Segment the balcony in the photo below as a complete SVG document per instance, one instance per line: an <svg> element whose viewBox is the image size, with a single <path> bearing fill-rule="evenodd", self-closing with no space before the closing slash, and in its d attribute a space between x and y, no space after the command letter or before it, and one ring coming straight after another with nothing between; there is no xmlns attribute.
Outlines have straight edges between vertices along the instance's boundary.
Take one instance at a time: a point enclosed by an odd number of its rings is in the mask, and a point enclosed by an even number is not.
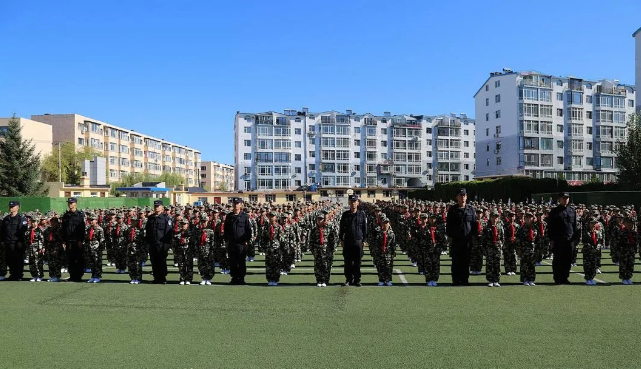
<svg viewBox="0 0 641 369"><path fill-rule="evenodd" d="M536 75L533 75L529 76L524 76L521 82L521 86L533 86L538 87L551 88L551 77L544 77Z"/></svg>
<svg viewBox="0 0 641 369"><path fill-rule="evenodd" d="M584 87L582 83L582 80L570 79L568 82L568 87L570 90L577 91L583 91L584 89Z"/></svg>

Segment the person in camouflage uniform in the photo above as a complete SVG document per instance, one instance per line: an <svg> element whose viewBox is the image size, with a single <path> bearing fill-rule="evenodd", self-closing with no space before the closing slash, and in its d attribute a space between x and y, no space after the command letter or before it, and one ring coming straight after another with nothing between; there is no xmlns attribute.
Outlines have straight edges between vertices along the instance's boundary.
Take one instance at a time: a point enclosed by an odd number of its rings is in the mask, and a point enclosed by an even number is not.
<svg viewBox="0 0 641 369"><path fill-rule="evenodd" d="M115 217L116 213L110 209L107 216L103 218L103 223L101 226L105 233L105 246L107 258L107 266L115 266L114 257L114 245L112 237L113 232L113 228L115 224Z"/></svg>
<svg viewBox="0 0 641 369"><path fill-rule="evenodd" d="M127 242L128 226L124 222L124 216L120 213L116 215L116 224L112 228L113 255L116 268L116 274L124 274L126 269L127 261Z"/></svg>
<svg viewBox="0 0 641 369"><path fill-rule="evenodd" d="M269 223L265 225L261 231L261 244L265 246L265 259L266 277L269 286L276 286L280 280L280 276L282 273L282 263L283 247L285 247L285 230L283 226L278 223L278 214L274 211L269 213Z"/></svg>
<svg viewBox="0 0 641 369"><path fill-rule="evenodd" d="M99 283L102 277L102 251L104 246L105 238L103 228L98 225L98 215L91 213L87 217L90 223L85 232L84 247L89 253L89 263L88 265L92 275L88 282L89 283Z"/></svg>
<svg viewBox="0 0 641 369"><path fill-rule="evenodd" d="M44 277L44 261L43 263L45 249L44 248L44 241L43 232L39 225L41 219L36 215L28 215L27 218L28 222L26 231L24 237L24 242L28 254L29 264L29 270L32 277L31 282L41 282Z"/></svg>
<svg viewBox="0 0 641 369"><path fill-rule="evenodd" d="M439 218L437 214L429 214L428 233L428 240L425 259L426 264L425 273L425 279L428 286L436 287L440 276L440 259L442 251L447 243L446 239L445 224L439 224L438 219Z"/></svg>
<svg viewBox="0 0 641 369"><path fill-rule="evenodd" d="M500 287L500 277L501 275L500 268L503 245L505 238L504 228L499 223L500 214L496 210L491 212L488 224L484 227L482 243L486 259L486 277L489 287Z"/></svg>
<svg viewBox="0 0 641 369"><path fill-rule="evenodd" d="M255 260L256 249L255 244L255 239L253 239L248 242L247 247L247 262L254 262ZM253 235L258 235L258 224L256 220L253 212L253 208L249 208L245 208L245 212L249 214L250 225L251 225Z"/></svg>
<svg viewBox="0 0 641 369"><path fill-rule="evenodd" d="M142 280L142 266L145 256L146 249L145 247L144 228L139 228L142 226L142 222L138 219L132 219L128 230L127 241L127 266L130 279L130 284L139 284Z"/></svg>
<svg viewBox="0 0 641 369"><path fill-rule="evenodd" d="M538 234L533 221L534 215L528 211L525 215L525 222L519 229L517 236L517 251L520 258L520 279L524 286L535 286L536 271L535 266L535 241Z"/></svg>
<svg viewBox="0 0 641 369"><path fill-rule="evenodd" d="M603 234L602 230L598 228L598 221L593 217L589 222L587 227L583 228L582 241L583 265L584 277L587 285L596 285L594 279L596 275L597 265L597 260L598 256L597 251L603 247Z"/></svg>
<svg viewBox="0 0 641 369"><path fill-rule="evenodd" d="M477 208L476 210L478 222L477 223L477 229L472 239L472 247L470 253L470 270L472 275L480 275L483 263L482 231L486 224L486 220L482 217L484 212L482 208Z"/></svg>
<svg viewBox="0 0 641 369"><path fill-rule="evenodd" d="M619 243L618 241L620 233L623 231L622 217L616 213L611 220L609 225L610 231L610 238L608 239L608 243L610 247L611 260L615 265L619 265L620 256Z"/></svg>
<svg viewBox="0 0 641 369"><path fill-rule="evenodd" d="M507 275L516 275L517 263L516 257L517 235L520 226L515 220L515 213L511 211L508 211L507 216L507 220L504 226L505 241L504 242L503 249L504 267Z"/></svg>
<svg viewBox="0 0 641 369"><path fill-rule="evenodd" d="M286 275L290 272L292 267L291 260L293 260L293 247L294 239L293 230L292 226L288 223L288 213L283 213L280 219L280 224L283 230L283 237L281 243L281 275Z"/></svg>
<svg viewBox="0 0 641 369"><path fill-rule="evenodd" d="M584 223L580 220L584 217L589 217L589 213L582 211L585 209L577 209L576 212L577 219L576 224L576 233L578 237L572 251L572 255L571 266L577 266L578 250L578 244L580 240L582 233L583 225Z"/></svg>
<svg viewBox="0 0 641 369"><path fill-rule="evenodd" d="M425 275L429 242L431 242L429 232L429 221L427 212L419 215L419 225L413 227L412 232L413 253L414 257L413 259L417 264L419 275ZM382 228L382 219L381 222L381 226L377 226L374 230L375 232Z"/></svg>
<svg viewBox="0 0 641 369"><path fill-rule="evenodd" d="M309 237L309 247L314 259L314 272L317 284L317 287L326 287L330 279L330 263L331 255L330 253L331 245L335 243L335 235L330 228L327 227L328 217L328 213L325 211L320 211L317 216L317 223L315 227L311 229Z"/></svg>
<svg viewBox="0 0 641 369"><path fill-rule="evenodd" d="M227 256L227 246L224 237L224 233L225 231L224 226L226 217L228 213L225 209L224 211L220 213L221 218L215 229L215 246L214 259L220 266L222 274L229 274L229 264Z"/></svg>
<svg viewBox="0 0 641 369"><path fill-rule="evenodd" d="M372 240L368 246L374 250L372 252L377 255L376 267L379 281L378 286L392 286L393 263L396 252L396 245L394 233L390 225L390 221L385 215L380 218L381 226L375 228Z"/></svg>
<svg viewBox="0 0 641 369"><path fill-rule="evenodd" d="M145 266L148 259L149 252L147 243L143 241L146 239L146 230L145 232L147 220L144 210L139 209L137 213L137 217L134 221L136 228L139 232L141 242L137 242L140 249L141 260L141 267ZM142 279L142 277L135 279L140 282Z"/></svg>
<svg viewBox="0 0 641 369"><path fill-rule="evenodd" d="M547 236L547 224L543 217L544 213L541 211L536 213L537 219L535 223L535 227L537 231L537 236L535 242L535 261L538 266L542 265L543 258L547 256L549 252L550 242Z"/></svg>
<svg viewBox="0 0 641 369"><path fill-rule="evenodd" d="M619 252L619 277L622 281L623 284L630 285L634 283L630 280L632 279L635 259L635 255L639 249L639 237L637 232L633 229L635 221L630 217L626 217L623 222L624 228L619 232L617 237L614 241L617 245Z"/></svg>
<svg viewBox="0 0 641 369"><path fill-rule="evenodd" d="M196 240L196 250L198 250L198 269L202 280L200 284L203 285L211 285L211 281L214 277L215 272L214 261L214 240L215 234L213 230L208 227L209 218L204 212L200 218L201 222L200 231L196 234L194 234L192 238Z"/></svg>
<svg viewBox="0 0 641 369"><path fill-rule="evenodd" d="M45 246L45 252L48 262L49 278L49 282L61 282L61 271L63 264L63 260L65 259L64 250L62 246L62 240L60 232L60 225L58 217L53 217L50 221L50 226L46 228L43 233Z"/></svg>
<svg viewBox="0 0 641 369"><path fill-rule="evenodd" d="M191 247L191 237L189 220L185 218L180 220L179 231L173 234L173 251L178 254L178 266L180 278L179 285L190 285L193 279L193 251Z"/></svg>

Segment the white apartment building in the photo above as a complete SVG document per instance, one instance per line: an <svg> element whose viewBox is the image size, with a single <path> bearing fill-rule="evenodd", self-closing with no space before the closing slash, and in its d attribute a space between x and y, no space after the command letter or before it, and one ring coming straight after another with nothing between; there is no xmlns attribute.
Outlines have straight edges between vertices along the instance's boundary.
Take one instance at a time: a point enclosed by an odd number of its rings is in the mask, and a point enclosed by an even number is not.
<svg viewBox="0 0 641 369"><path fill-rule="evenodd" d="M282 114L273 111L262 113L237 113L235 117L236 190L296 189L302 186L313 186L346 188L391 187L413 187L432 186L435 181L444 182L473 179L474 175L474 120L462 114L458 116L454 114L438 116L410 115L391 115L390 111L381 115L357 114L350 110L342 111L310 112L306 107L301 110L287 109Z"/></svg>
<svg viewBox="0 0 641 369"><path fill-rule="evenodd" d="M632 35L635 39L635 75L636 91L641 85L641 28L639 28ZM641 101L639 101L640 97L641 96L637 95L636 99L637 110L641 109L640 106Z"/></svg>
<svg viewBox="0 0 641 369"><path fill-rule="evenodd" d="M210 191L222 190L233 191L235 182L234 170L234 166L220 163L213 161L204 161L201 163L200 174L200 187Z"/></svg>
<svg viewBox="0 0 641 369"><path fill-rule="evenodd" d="M572 77L557 77L534 72L515 72L504 68L502 72L493 72L475 94L476 134L477 153L476 157L477 177L523 174L539 178L558 178L561 174L569 181L588 181L595 175L601 180L607 182L615 180L617 168L615 151L621 140L625 140L627 131L626 122L635 109L635 88L613 81L590 81Z"/></svg>
<svg viewBox="0 0 641 369"><path fill-rule="evenodd" d="M91 147L103 154L107 160L108 182L118 182L123 175L137 173L148 173L152 175L159 175L164 172L177 173L183 175L187 181L186 185L193 186L199 185L201 152L192 148L167 141L77 114L46 114L30 116L32 120L48 124L53 128L53 145L69 141L75 144L77 148L84 147Z"/></svg>

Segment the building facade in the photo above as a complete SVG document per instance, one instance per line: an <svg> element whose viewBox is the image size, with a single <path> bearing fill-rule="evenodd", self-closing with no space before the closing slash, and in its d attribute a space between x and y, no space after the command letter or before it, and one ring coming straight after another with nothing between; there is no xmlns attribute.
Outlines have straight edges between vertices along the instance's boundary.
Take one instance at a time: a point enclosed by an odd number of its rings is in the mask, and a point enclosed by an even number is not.
<svg viewBox="0 0 641 369"><path fill-rule="evenodd" d="M288 109L283 112L247 113L236 112L235 120L236 190L250 191L257 190L286 190L309 186L332 188L419 187L430 186L437 182L471 180L474 176L474 120L462 114L458 116L454 114L438 116L414 115L392 115L389 111L381 115L357 114L350 110L345 111L310 112L306 107L301 110Z"/></svg>
<svg viewBox="0 0 641 369"><path fill-rule="evenodd" d="M20 123L22 138L27 141L31 141L35 148L35 153L40 155L41 160L45 156L51 154L53 138L52 127L46 124L33 120L22 118L17 118ZM11 118L0 118L0 137L4 136Z"/></svg>
<svg viewBox="0 0 641 369"><path fill-rule="evenodd" d="M74 143L77 148L84 147L91 147L104 155L107 160L108 182L118 182L124 175L138 173L148 173L152 175L159 175L165 172L177 173L185 177L189 185L199 185L199 178L201 154L199 150L160 139L94 119L76 114L32 115L31 120L45 123L53 128L53 144L62 143L69 141Z"/></svg>
<svg viewBox="0 0 641 369"><path fill-rule="evenodd" d="M638 92L638 88L641 87L641 27L632 35L635 39L635 79L636 89ZM639 107L641 102L639 94L636 97L636 106L638 112L641 108Z"/></svg>
<svg viewBox="0 0 641 369"><path fill-rule="evenodd" d="M572 77L557 77L534 72L514 72L505 68L502 72L493 72L475 95L476 131L477 154L476 159L477 177L523 174L538 178L558 178L562 176L569 181L587 181L595 176L606 182L615 180L617 168L615 152L621 140L625 140L627 131L626 124L630 115L634 113L636 93L633 87L621 84L617 81L590 81Z"/></svg>
<svg viewBox="0 0 641 369"><path fill-rule="evenodd" d="M234 166L220 163L213 161L201 161L200 176L200 180L199 184L201 188L211 191L225 190L230 191L234 189L235 178L234 173Z"/></svg>

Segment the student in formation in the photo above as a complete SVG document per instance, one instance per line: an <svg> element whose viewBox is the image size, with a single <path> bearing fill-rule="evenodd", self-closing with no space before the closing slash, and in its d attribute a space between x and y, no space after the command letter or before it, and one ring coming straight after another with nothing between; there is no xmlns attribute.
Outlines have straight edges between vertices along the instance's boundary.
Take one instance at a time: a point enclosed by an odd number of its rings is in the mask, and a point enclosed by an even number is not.
<svg viewBox="0 0 641 369"><path fill-rule="evenodd" d="M517 244L518 255L520 256L520 279L523 285L530 286L535 286L536 271L535 268L535 244L537 233L534 222L534 215L528 211L524 217L524 222L518 231Z"/></svg>
<svg viewBox="0 0 641 369"><path fill-rule="evenodd" d="M325 210L318 212L316 219L316 226L312 228L309 237L309 247L314 259L314 272L317 284L315 285L318 287L325 287L329 284L331 267L330 265L332 244L335 243L335 233L333 232L327 227L328 214Z"/></svg>
<svg viewBox="0 0 641 369"><path fill-rule="evenodd" d="M130 284L139 284L142 280L142 265L147 253L144 240L144 226L140 220L131 221L128 231L127 242L127 266L130 278Z"/></svg>
<svg viewBox="0 0 641 369"><path fill-rule="evenodd" d="M25 235L25 243L29 261L29 270L32 277L31 282L41 282L44 277L44 241L43 232L40 226L40 218L35 215L27 215L27 229Z"/></svg>
<svg viewBox="0 0 641 369"><path fill-rule="evenodd" d="M193 279L193 274L194 254L190 244L190 239L191 237L189 220L185 218L181 219L178 231L173 234L173 250L178 253L178 266L180 278L179 285L190 285Z"/></svg>
<svg viewBox="0 0 641 369"><path fill-rule="evenodd" d="M598 284L594 280L597 272L599 252L603 245L603 231L598 226L598 222L596 218L593 218L589 220L587 228L583 229L582 242L583 246L582 250L583 256L583 266L584 276L587 285L594 285Z"/></svg>
<svg viewBox="0 0 641 369"><path fill-rule="evenodd" d="M195 243L198 251L198 267L199 273L202 279L200 285L211 285L211 280L213 279L215 271L214 266L214 231L208 226L209 218L206 213L200 214L200 220L201 224L198 233L194 235L195 239Z"/></svg>
<svg viewBox="0 0 641 369"><path fill-rule="evenodd" d="M517 235L520 225L515 219L515 213L508 209L507 215L507 219L504 226L505 239L504 243L503 252L504 266L506 274L510 276L516 275L517 262L516 257L516 253Z"/></svg>
<svg viewBox="0 0 641 369"><path fill-rule="evenodd" d="M48 261L49 277L49 282L61 282L61 272L65 256L62 244L62 240L60 232L60 223L58 217L53 217L50 222L50 226L44 230L45 253Z"/></svg>
<svg viewBox="0 0 641 369"><path fill-rule="evenodd" d="M98 218L96 214L91 213L88 216L90 223L85 232L85 250L88 250L89 254L88 259L90 263L89 268L92 276L88 281L88 283L99 283L102 277L102 251L104 246L105 238L103 229L98 223Z"/></svg>
<svg viewBox="0 0 641 369"><path fill-rule="evenodd" d="M283 249L285 241L284 227L277 221L279 220L278 213L273 211L268 214L269 219L269 223L265 225L261 231L261 243L265 248L265 259L266 277L269 286L277 286L280 280L281 272L283 266L282 263Z"/></svg>
<svg viewBox="0 0 641 369"><path fill-rule="evenodd" d="M502 251L505 238L504 228L499 223L499 214L496 210L491 212L489 220L483 231L483 247L486 258L486 277L489 287L500 287L500 278L501 274L500 270Z"/></svg>
<svg viewBox="0 0 641 369"><path fill-rule="evenodd" d="M374 229L373 240L369 245L372 249L372 253L377 256L375 265L376 267L379 280L378 286L392 286L393 263L396 251L396 244L395 235L390 225L390 221L385 214L380 217L381 225Z"/></svg>
<svg viewBox="0 0 641 369"><path fill-rule="evenodd" d="M635 221L630 217L626 217L623 222L623 229L619 232L616 240L615 240L619 254L619 277L624 285L632 285L633 283L631 279L633 275L633 271L635 259L635 255L639 249L639 237L637 232L633 229Z"/></svg>

